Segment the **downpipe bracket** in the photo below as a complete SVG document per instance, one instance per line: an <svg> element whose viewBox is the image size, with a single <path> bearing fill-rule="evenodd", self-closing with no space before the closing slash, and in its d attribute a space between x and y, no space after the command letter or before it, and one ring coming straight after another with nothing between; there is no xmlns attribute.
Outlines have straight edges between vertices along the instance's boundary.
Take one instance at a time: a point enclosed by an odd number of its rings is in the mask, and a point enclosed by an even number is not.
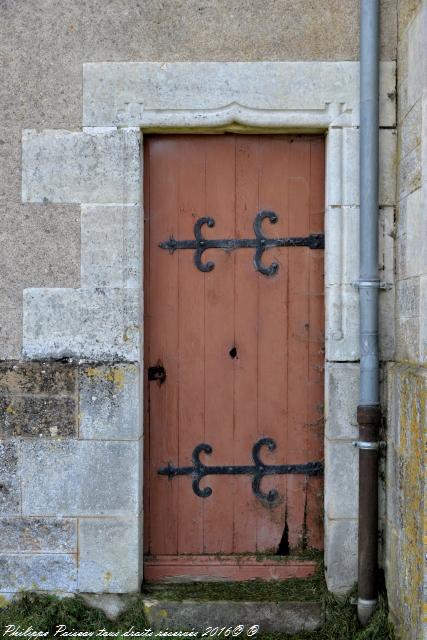
<svg viewBox="0 0 427 640"><path fill-rule="evenodd" d="M384 448L387 446L386 442L382 441L367 441L360 440L356 441L353 441L353 446L363 450L378 450Z"/></svg>
<svg viewBox="0 0 427 640"><path fill-rule="evenodd" d="M351 283L351 287L358 289L366 288L369 289L390 290L393 288L393 284L389 282L379 281L380 280L374 281L364 281L361 280Z"/></svg>

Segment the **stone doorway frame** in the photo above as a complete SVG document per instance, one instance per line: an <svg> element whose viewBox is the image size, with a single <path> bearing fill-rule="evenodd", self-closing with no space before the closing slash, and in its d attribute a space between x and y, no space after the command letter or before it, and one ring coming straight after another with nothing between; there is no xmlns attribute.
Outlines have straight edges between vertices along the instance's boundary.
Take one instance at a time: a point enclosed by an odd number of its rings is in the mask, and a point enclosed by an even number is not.
<svg viewBox="0 0 427 640"><path fill-rule="evenodd" d="M23 202L81 203L81 287L77 289L28 289L24 291L23 357L34 360L68 358L79 361L83 370L79 401L82 415L90 415L90 424L80 424L79 438L69 443L52 441L21 444L23 501L25 515L59 515L77 518L85 533L78 540L80 552L96 570L89 577L77 566L76 590L98 592L130 592L139 590L142 574L142 387L137 377L143 354L140 343L142 316L141 185L143 132L172 132L247 131L326 134L325 271L326 346L325 367L325 561L328 587L337 593L349 589L356 578L357 550L357 477L356 452L351 442L358 436L355 412L358 400L358 294L354 284L358 278L358 229L359 195L358 156L358 62L207 62L183 63L108 62L83 64L83 130L23 131ZM393 283L393 236L395 189L395 63L384 61L381 65L380 110L380 243L381 266L384 282ZM40 479L44 456L53 449L59 459L67 448L68 463L79 483L87 482L100 466L113 464L121 469L108 493L99 486L94 497L78 490L74 500L64 505L60 498L49 508L35 496L50 492L55 483L67 482L59 467L54 477ZM84 373L89 365L103 371L119 371L122 380L117 407L112 407L110 398L85 393ZM380 294L381 360L391 360L394 352L394 291L392 287ZM127 560L122 562L113 549L126 540ZM107 404L114 419L107 425L104 417ZM114 570L115 579L107 583L103 577Z"/></svg>

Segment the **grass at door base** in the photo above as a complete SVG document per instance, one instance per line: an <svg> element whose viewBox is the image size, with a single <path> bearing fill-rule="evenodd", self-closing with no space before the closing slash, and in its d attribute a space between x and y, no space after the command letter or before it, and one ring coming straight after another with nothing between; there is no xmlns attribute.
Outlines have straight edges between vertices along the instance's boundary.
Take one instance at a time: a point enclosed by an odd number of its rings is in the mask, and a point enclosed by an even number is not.
<svg viewBox="0 0 427 640"><path fill-rule="evenodd" d="M79 596L59 599L55 596L30 593L21 593L14 601L0 609L0 627L3 633L6 625L12 624L26 628L30 626L37 630L49 631L52 638L56 625L63 624L70 630L96 631L103 628L110 631L125 631L133 626L141 631L146 628L147 622L144 610L144 594L133 599L128 609L114 621L109 620L102 611L87 606ZM387 600L383 594L380 598L378 608L369 626L365 629L361 629L357 621L356 608L351 602L351 596L339 598L323 590L320 596L324 613L324 620L320 628L312 632L261 634L253 637L275 640L394 640L392 627L388 620ZM316 585L312 583L308 586L294 584L292 589L282 601L297 602L306 602L313 598L312 589L321 589L321 584ZM233 585L221 585L223 598L226 592L230 596ZM280 584L275 584L275 599L280 593ZM181 595L186 599L190 593L182 591ZM244 600L250 601L249 589ZM282 583L285 591L290 586ZM187 589L191 589L191 585L185 585ZM273 602L273 592L269 597ZM221 593L218 587L217 596ZM174 599L178 596L175 590ZM216 595L211 591L210 596ZM240 592L242 599L244 594Z"/></svg>

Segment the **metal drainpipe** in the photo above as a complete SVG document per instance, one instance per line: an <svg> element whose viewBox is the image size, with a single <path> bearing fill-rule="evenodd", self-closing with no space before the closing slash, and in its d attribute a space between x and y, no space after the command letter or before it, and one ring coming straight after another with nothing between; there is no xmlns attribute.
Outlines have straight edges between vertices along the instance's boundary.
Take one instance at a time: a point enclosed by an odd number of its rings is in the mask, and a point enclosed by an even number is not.
<svg viewBox="0 0 427 640"><path fill-rule="evenodd" d="M359 282L360 304L360 395L357 417L359 429L359 519L358 580L358 597L357 606L359 622L364 626L368 623L375 609L377 601L378 510L378 445L381 414L379 395L378 312L379 274L378 265L378 219L379 111L379 0L361 0L360 27L360 278Z"/></svg>

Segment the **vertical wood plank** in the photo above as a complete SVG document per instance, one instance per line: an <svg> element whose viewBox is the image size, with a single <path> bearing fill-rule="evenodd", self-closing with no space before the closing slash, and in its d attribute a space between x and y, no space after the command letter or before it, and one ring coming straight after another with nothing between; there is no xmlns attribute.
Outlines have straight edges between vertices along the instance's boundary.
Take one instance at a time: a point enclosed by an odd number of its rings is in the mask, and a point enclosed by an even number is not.
<svg viewBox="0 0 427 640"><path fill-rule="evenodd" d="M179 153L174 142L167 138L156 137L148 139L148 151L150 155L149 193L150 257L149 307L148 314L150 318L149 350L150 358L148 365L155 365L159 360L166 369L167 379L163 385L152 381L149 386L150 431L150 550L152 554L178 553L178 484L158 475L158 468L178 460L178 430L177 426L179 375L177 354L179 350L178 337L178 298L179 284L176 264L165 251L159 251L158 243L169 236L178 234L178 210L177 206Z"/></svg>
<svg viewBox="0 0 427 640"><path fill-rule="evenodd" d="M267 266L273 261L279 264L278 274L268 278L257 272L258 289L258 437L269 436L276 442L277 448L274 454L264 450L262 455L265 462L278 464L286 462L287 381L288 377L287 358L286 354L288 346L287 342L288 276L289 250L276 248L265 252L263 260ZM272 224L266 219L263 226L265 235L272 237L289 236L289 225L288 202L289 198L287 176L289 169L288 140L279 136L259 136L258 168L259 176L259 209L274 210L278 216L278 223ZM276 552L283 537L287 507L286 500L288 478L284 475L267 477L263 481L263 492L276 488L282 500L277 506L269 508L257 501L257 551L262 552Z"/></svg>
<svg viewBox="0 0 427 640"><path fill-rule="evenodd" d="M236 251L235 256L235 340L237 351L237 356L234 362L235 368L234 411L235 418L233 444L235 464L252 464L251 452L258 433L258 396L257 392L258 368L258 279L254 271L251 251ZM259 141L258 136L247 136L236 137L236 238L253 238L253 219L259 208L258 197L259 185L258 165ZM234 508L236 515L234 529L234 552L257 549L256 508L250 478L243 476L234 478Z"/></svg>
<svg viewBox="0 0 427 640"><path fill-rule="evenodd" d="M176 252L173 258L178 261L179 351L178 355L179 379L179 413L178 418L179 440L178 466L192 466L192 452L195 446L204 441L204 426L205 412L204 385L205 365L203 356L205 345L205 313L204 302L205 280L202 273L195 269L191 253ZM179 179L177 198L178 220L178 238L192 238L195 221L205 214L206 170L206 157L205 144L189 135L183 140L177 135L174 140L181 162L176 169ZM174 480L178 485L178 553L199 553L203 546L203 501L195 495L188 477L180 477Z"/></svg>
<svg viewBox="0 0 427 640"><path fill-rule="evenodd" d="M206 258L215 261L215 269L207 274L198 274L205 276L205 439L213 447L213 452L207 463L217 465L232 464L234 419L234 362L228 353L235 343L234 326L234 272L235 252L226 252L220 248L206 253ZM224 238L235 237L235 136L215 137L207 141L209 149L206 153L206 214L214 218L216 223L214 228L207 231L206 235ZM203 502L204 514L204 551L212 553L231 553L233 549L234 523L233 502L230 498L233 479L228 476L211 476L203 481L212 488L212 496Z"/></svg>

